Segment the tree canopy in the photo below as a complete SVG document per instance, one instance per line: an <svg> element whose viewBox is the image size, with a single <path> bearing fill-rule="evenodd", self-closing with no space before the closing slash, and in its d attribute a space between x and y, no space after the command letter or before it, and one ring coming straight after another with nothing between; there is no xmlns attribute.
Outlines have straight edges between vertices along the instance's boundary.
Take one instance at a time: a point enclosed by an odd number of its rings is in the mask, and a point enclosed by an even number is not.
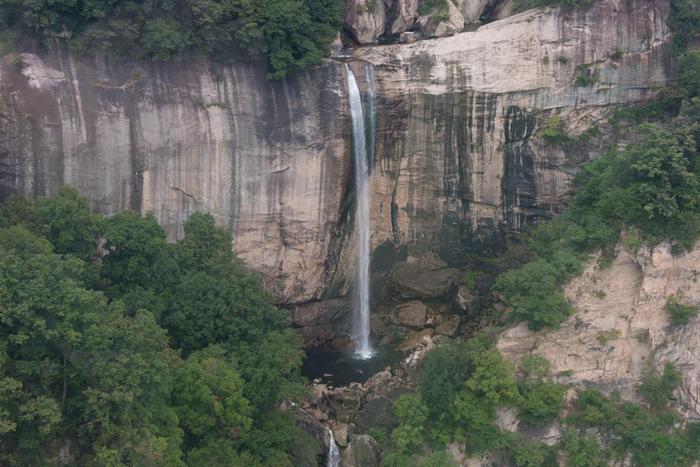
<svg viewBox="0 0 700 467"><path fill-rule="evenodd" d="M269 65L271 78L282 78L288 74L318 63L329 53L331 43L340 27L340 0L167 0L163 1L99 0L0 0L0 27L8 28L18 36L41 42L57 37L66 38L71 46L85 50L108 50L113 54L158 60L168 60L189 55L202 55L224 60L242 52L253 58L265 58Z"/></svg>
<svg viewBox="0 0 700 467"><path fill-rule="evenodd" d="M259 465L296 465L296 448L307 437L295 427L290 416L277 410L281 399L300 393L301 348L284 315L272 306L258 279L232 254L230 234L215 225L210 215L194 214L186 224L184 240L170 244L154 218L126 211L109 218L91 214L86 200L74 190L66 187L57 196L30 202L15 196L0 206L0 465L45 465L55 463L59 455L76 465L254 466Z"/></svg>

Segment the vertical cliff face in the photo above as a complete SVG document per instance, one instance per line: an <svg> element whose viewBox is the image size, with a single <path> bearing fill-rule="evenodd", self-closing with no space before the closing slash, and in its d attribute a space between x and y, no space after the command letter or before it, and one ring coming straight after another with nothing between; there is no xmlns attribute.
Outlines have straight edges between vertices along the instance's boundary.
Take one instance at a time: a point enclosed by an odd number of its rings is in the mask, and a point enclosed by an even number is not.
<svg viewBox="0 0 700 467"><path fill-rule="evenodd" d="M268 82L263 68L243 62L223 67L196 61L167 64L116 63L104 58L78 57L58 48L40 55L23 54L4 57L0 69L0 93L6 106L0 124L0 196L19 191L34 197L54 193L62 184L73 184L90 199L95 209L108 213L127 208L154 213L174 239L182 234L182 223L195 210L209 211L234 233L236 251L264 277L267 286L279 302L292 303L345 294L350 285L354 260L351 130L343 67L336 60L282 82ZM584 12L552 9L524 13L449 37L408 44L355 49L352 66L363 86L364 62L374 64L378 98L377 144L372 176L372 247L376 249L375 264L387 271L398 249L412 256L437 255L447 262L459 260L462 251L508 228L517 228L556 212L569 190L576 167L596 150L556 148L543 144L537 130L552 113L576 118L570 129L581 131L615 105L645 100L668 79L668 3L645 0L605 0ZM577 85L578 75L589 76L586 86Z"/></svg>

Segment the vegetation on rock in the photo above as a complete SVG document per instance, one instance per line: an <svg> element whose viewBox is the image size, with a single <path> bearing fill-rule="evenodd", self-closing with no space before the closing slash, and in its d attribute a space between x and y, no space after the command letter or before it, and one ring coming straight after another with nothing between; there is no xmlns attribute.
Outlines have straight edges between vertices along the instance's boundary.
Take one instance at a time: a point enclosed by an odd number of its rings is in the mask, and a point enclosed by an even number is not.
<svg viewBox="0 0 700 467"><path fill-rule="evenodd" d="M340 27L340 0L239 0L183 1L177 0L133 2L124 0L79 2L68 0L0 0L0 28L13 33L12 37L21 40L28 39L44 43L58 37L66 39L72 47L82 50L104 50L117 55L158 60L168 60L190 55L202 55L225 61L241 51L254 58L265 57L269 65L271 78L282 78L288 74L319 63L329 52L331 43Z"/></svg>

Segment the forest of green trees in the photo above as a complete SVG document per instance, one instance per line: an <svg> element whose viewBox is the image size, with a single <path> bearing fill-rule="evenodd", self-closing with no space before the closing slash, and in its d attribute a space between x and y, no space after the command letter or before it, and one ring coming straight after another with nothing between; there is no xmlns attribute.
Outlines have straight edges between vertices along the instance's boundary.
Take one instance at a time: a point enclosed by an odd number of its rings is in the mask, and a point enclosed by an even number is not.
<svg viewBox="0 0 700 467"><path fill-rule="evenodd" d="M205 56L222 61L241 59L242 55L266 60L270 69L270 77L278 78L319 63L329 54L331 44L340 28L341 0L149 0L142 1L123 0L0 0L0 39L21 43L27 41L45 45L55 38L61 37L78 50L104 50L113 55L138 59L168 60L189 56Z"/></svg>
<svg viewBox="0 0 700 467"><path fill-rule="evenodd" d="M154 218L125 211L108 218L90 213L87 201L74 190L66 187L56 196L30 202L18 197L11 198L0 207L0 446L0 466L52 465L61 453L76 465L288 466L314 464L318 448L294 423L291 416L277 409L281 400L301 394L303 387L300 372L303 351L284 314L272 306L259 281L231 252L231 237L206 214L194 214L185 225L185 239L171 244Z"/></svg>

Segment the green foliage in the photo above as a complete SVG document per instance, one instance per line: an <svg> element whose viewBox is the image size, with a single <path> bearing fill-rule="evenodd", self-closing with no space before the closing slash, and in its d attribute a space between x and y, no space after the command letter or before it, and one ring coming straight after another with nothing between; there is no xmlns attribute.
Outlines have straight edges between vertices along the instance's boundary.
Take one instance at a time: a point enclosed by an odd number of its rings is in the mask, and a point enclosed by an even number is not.
<svg viewBox="0 0 700 467"><path fill-rule="evenodd" d="M608 467L608 461L605 450L600 445L597 439L593 436L579 433L573 430L565 432L562 442L562 451L565 457L567 466L574 467Z"/></svg>
<svg viewBox="0 0 700 467"><path fill-rule="evenodd" d="M596 72L587 65L580 65L576 67L575 78L575 84L580 87L589 87L594 85L597 80Z"/></svg>
<svg viewBox="0 0 700 467"><path fill-rule="evenodd" d="M113 53L157 60L168 60L190 55L205 55L221 59L230 57L232 51L244 52L253 57L265 57L270 67L270 76L276 79L318 63L325 57L340 26L340 2L336 0L208 0L195 1L167 0L161 2L150 0L142 2L94 0L89 2L77 2L70 0L0 0L0 23L17 34L40 42L47 42L51 37L60 36L66 38L71 46L87 50L108 50Z"/></svg>
<svg viewBox="0 0 700 467"><path fill-rule="evenodd" d="M421 459L418 464L418 467L457 467L458 465L451 454L447 451L437 451Z"/></svg>
<svg viewBox="0 0 700 467"><path fill-rule="evenodd" d="M569 276L561 274L554 265L542 259L538 259L520 268L509 271L499 277L496 283L496 287L504 296L507 304L513 308L514 315L520 319L527 320L530 328L536 330L546 327L555 327L572 313L573 309L559 289L563 282Z"/></svg>
<svg viewBox="0 0 700 467"><path fill-rule="evenodd" d="M318 453L317 445L295 427L292 418L277 409L281 399L299 393L302 350L284 315L270 305L257 276L249 273L232 253L230 234L216 227L211 216L195 213L185 227L185 239L171 245L154 219L126 211L106 219L90 213L86 200L70 189L62 189L57 196L32 203L14 196L0 208L0 434L0 465L45 465L57 458L60 447L69 441L76 465L260 466L265 465L313 465ZM98 259L97 244L102 238L105 253Z"/></svg>
<svg viewBox="0 0 700 467"><path fill-rule="evenodd" d="M433 14L434 15L438 15L447 12L449 8L449 6L447 2L451 0L422 0L419 5L419 14L422 16Z"/></svg>
<svg viewBox="0 0 700 467"><path fill-rule="evenodd" d="M519 410L519 419L525 423L532 426L539 426L555 419L561 411L563 407L563 398L566 392L566 387L550 381L526 384L521 389L522 396L518 404Z"/></svg>
<svg viewBox="0 0 700 467"><path fill-rule="evenodd" d="M663 373L659 375L654 366L649 367L643 377L642 383L638 389L639 394L653 407L660 408L666 406L669 402L675 389L679 387L682 381L680 373L671 363L667 363L664 367Z"/></svg>
<svg viewBox="0 0 700 467"><path fill-rule="evenodd" d="M394 404L394 414L400 425L394 429L392 433L392 439L396 447L399 452L405 451L410 448L417 449L424 443L424 432L428 418L428 408L418 397L411 395L403 395L398 398Z"/></svg>
<svg viewBox="0 0 700 467"><path fill-rule="evenodd" d="M617 339L621 336L621 332L617 329L608 329L610 330L603 331L596 336L596 339L599 344L604 346L613 341Z"/></svg>
<svg viewBox="0 0 700 467"><path fill-rule="evenodd" d="M565 120L560 116L552 116L547 121L543 131L543 136L546 142L553 144L564 144L569 142L572 140L568 135Z"/></svg>
<svg viewBox="0 0 700 467"><path fill-rule="evenodd" d="M677 297L670 297L668 300L664 308L670 316L672 325L677 326L683 326L687 324L691 318L697 315L699 310L697 306L678 303Z"/></svg>
<svg viewBox="0 0 700 467"><path fill-rule="evenodd" d="M566 422L580 429L596 429L609 443L608 453L615 459L620 460L630 454L633 465L649 467L661 465L688 466L696 462L700 454L695 441L695 429L692 425L685 430L677 427L677 419L673 413L665 411L650 412L637 405L626 402L615 402L608 399L596 390L585 390L580 393L573 412Z"/></svg>
<svg viewBox="0 0 700 467"><path fill-rule="evenodd" d="M588 6L592 3L592 0L516 0L514 3L514 11L519 12L534 8L537 8L549 6L560 6L566 8L573 8L582 9Z"/></svg>

